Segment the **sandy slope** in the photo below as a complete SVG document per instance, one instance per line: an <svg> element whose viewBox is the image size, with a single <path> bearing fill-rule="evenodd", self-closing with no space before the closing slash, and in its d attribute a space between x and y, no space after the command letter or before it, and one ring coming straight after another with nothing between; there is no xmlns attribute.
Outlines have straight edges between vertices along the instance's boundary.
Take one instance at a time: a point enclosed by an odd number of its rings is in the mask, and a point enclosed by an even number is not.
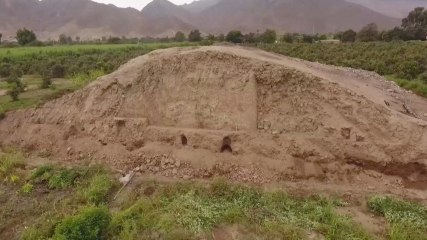
<svg viewBox="0 0 427 240"><path fill-rule="evenodd" d="M427 123L424 115L427 108L427 101L403 90L372 73L358 70L338 68L289 58L259 50L235 47L213 46L198 48L178 48L162 50L134 59L114 73L103 77L86 88L48 103L39 109L10 113L0 124L1 143L19 145L32 152L42 152L62 161L100 161L123 171L133 169L147 175L189 179L209 179L220 176L235 181L307 190L349 192L363 195L370 192L392 193L427 200ZM232 153L220 153L224 141L231 141ZM405 114L404 106L417 114L418 118ZM187 145L181 140L185 137Z"/></svg>

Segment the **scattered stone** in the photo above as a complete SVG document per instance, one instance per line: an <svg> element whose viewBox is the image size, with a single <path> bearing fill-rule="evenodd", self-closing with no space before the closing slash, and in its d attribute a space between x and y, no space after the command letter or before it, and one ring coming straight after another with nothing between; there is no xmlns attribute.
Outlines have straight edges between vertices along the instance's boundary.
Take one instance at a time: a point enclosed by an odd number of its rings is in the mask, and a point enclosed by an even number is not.
<svg viewBox="0 0 427 240"><path fill-rule="evenodd" d="M183 178L185 180L190 180L192 177L188 175L184 175Z"/></svg>
<svg viewBox="0 0 427 240"><path fill-rule="evenodd" d="M175 167L172 171L172 174L175 175L179 172L178 171Z"/></svg>

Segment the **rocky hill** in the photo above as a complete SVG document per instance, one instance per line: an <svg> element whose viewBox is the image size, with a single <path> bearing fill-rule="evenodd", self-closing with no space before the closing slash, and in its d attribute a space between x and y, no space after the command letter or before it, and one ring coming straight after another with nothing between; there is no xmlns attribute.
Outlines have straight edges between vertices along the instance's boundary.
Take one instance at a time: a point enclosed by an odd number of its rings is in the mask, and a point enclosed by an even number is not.
<svg viewBox="0 0 427 240"><path fill-rule="evenodd" d="M62 33L74 36L79 36L83 39L94 38L105 36L125 36L130 37L153 36L172 36L178 31L188 32L192 29L197 28L206 33L224 33L233 29L238 29L244 31L262 31L267 28L272 28L280 32L300 32L309 33L313 31L323 33L333 32L350 28L359 29L368 23L375 22L382 28L389 28L400 24L400 19L391 17L368 8L371 4L364 6L344 0L202 0L189 4L178 6L166 0L154 0L141 11L130 8L119 8L112 5L99 4L88 0L0 0L0 30L7 39L14 35L17 29L24 27L32 29L43 39L56 39Z"/></svg>

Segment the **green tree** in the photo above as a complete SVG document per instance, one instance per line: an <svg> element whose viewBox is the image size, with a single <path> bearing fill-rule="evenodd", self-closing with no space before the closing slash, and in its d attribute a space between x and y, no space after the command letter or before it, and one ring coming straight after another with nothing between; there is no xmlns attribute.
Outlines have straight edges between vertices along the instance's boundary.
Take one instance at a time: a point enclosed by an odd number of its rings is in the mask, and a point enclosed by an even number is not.
<svg viewBox="0 0 427 240"><path fill-rule="evenodd" d="M276 41L277 37L277 35L275 31L270 29L267 29L265 32L260 35L260 41L264 43L274 43Z"/></svg>
<svg viewBox="0 0 427 240"><path fill-rule="evenodd" d="M51 73L47 71L45 71L42 75L42 80L41 87L42 89L46 89L49 88L52 84Z"/></svg>
<svg viewBox="0 0 427 240"><path fill-rule="evenodd" d="M206 38L207 40L212 41L216 41L216 37L212 34L209 34Z"/></svg>
<svg viewBox="0 0 427 240"><path fill-rule="evenodd" d="M255 33L248 33L250 34L245 34L243 37L243 42L248 43L253 43L257 42L258 38L257 40L257 37Z"/></svg>
<svg viewBox="0 0 427 240"><path fill-rule="evenodd" d="M243 36L241 32L236 30L233 30L228 33L226 37L226 41L234 43L242 43L243 41Z"/></svg>
<svg viewBox="0 0 427 240"><path fill-rule="evenodd" d="M283 41L288 43L292 43L294 42L294 38L293 34L287 33L283 35L282 40Z"/></svg>
<svg viewBox="0 0 427 240"><path fill-rule="evenodd" d="M184 42L186 38L184 33L180 31L178 31L175 35L175 39L173 39L177 42Z"/></svg>
<svg viewBox="0 0 427 240"><path fill-rule="evenodd" d="M217 38L218 41L221 42L225 41L225 35L223 34L219 34Z"/></svg>
<svg viewBox="0 0 427 240"><path fill-rule="evenodd" d="M19 76L15 74L12 74L12 75L8 77L6 81L13 86L8 90L8 93L13 101L18 101L20 93L23 92L24 88L24 85L21 80Z"/></svg>
<svg viewBox="0 0 427 240"><path fill-rule="evenodd" d="M313 36L304 34L302 37L302 42L307 43L312 43L314 42L314 38Z"/></svg>
<svg viewBox="0 0 427 240"><path fill-rule="evenodd" d="M414 40L426 40L427 34L427 10L422 7L418 7L411 11L407 17L402 20L402 26L403 30L407 32Z"/></svg>
<svg viewBox="0 0 427 240"><path fill-rule="evenodd" d="M59 43L62 44L67 44L68 42L68 38L65 34L61 34L59 37Z"/></svg>
<svg viewBox="0 0 427 240"><path fill-rule="evenodd" d="M375 41L379 40L379 33L377 24L373 23L371 23L361 29L357 35L357 40L361 42L368 42Z"/></svg>
<svg viewBox="0 0 427 240"><path fill-rule="evenodd" d="M357 33L351 29L348 30L343 32L342 32L340 37L339 39L343 42L354 42L356 41Z"/></svg>
<svg viewBox="0 0 427 240"><path fill-rule="evenodd" d="M16 38L19 44L22 45L26 45L36 41L37 39L37 38L34 32L25 28L21 29L19 29L16 34Z"/></svg>
<svg viewBox="0 0 427 240"><path fill-rule="evenodd" d="M197 42L202 40L201 34L199 30L196 29L196 30L191 31L188 37L188 40L191 42Z"/></svg>

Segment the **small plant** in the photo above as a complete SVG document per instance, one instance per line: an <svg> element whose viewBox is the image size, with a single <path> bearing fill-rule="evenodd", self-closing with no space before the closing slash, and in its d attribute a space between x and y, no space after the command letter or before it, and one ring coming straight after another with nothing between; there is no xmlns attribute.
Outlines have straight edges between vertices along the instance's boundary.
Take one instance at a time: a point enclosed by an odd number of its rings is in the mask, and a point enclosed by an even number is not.
<svg viewBox="0 0 427 240"><path fill-rule="evenodd" d="M51 74L48 72L44 72L42 75L42 82L40 87L43 89L45 89L49 88L52 84Z"/></svg>
<svg viewBox="0 0 427 240"><path fill-rule="evenodd" d="M5 112L1 106L0 107L0 120L4 119L6 116Z"/></svg>
<svg viewBox="0 0 427 240"><path fill-rule="evenodd" d="M424 240L427 235L427 208L421 205L407 202L405 201L393 199L389 197L375 196L368 200L368 206L370 210L379 215L384 216L391 225L389 231L389 236L391 240L403 240L410 239L419 240L417 239Z"/></svg>
<svg viewBox="0 0 427 240"><path fill-rule="evenodd" d="M75 185L78 178L82 176L84 174L79 170L74 168L72 169L65 169L65 168L54 172L52 176L49 178L48 183L48 187L52 189L56 189L60 190L65 189L71 187Z"/></svg>
<svg viewBox="0 0 427 240"><path fill-rule="evenodd" d="M19 100L19 96L22 91L22 89L16 85L14 85L9 91L8 89L8 93L12 100L14 102Z"/></svg>
<svg viewBox="0 0 427 240"><path fill-rule="evenodd" d="M44 166L39 167L35 170L32 173L30 178L33 182L38 183L46 182L47 181L51 178L53 170L54 170L52 166L48 165L44 165Z"/></svg>
<svg viewBox="0 0 427 240"><path fill-rule="evenodd" d="M29 194L33 191L34 187L34 185L30 183L25 183L27 184L24 184L21 188L20 192L24 194Z"/></svg>
<svg viewBox="0 0 427 240"><path fill-rule="evenodd" d="M107 201L107 197L114 185L114 184L109 175L105 173L99 173L92 177L87 187L82 190L83 191L83 195L86 201L90 203L97 204L105 203Z"/></svg>
<svg viewBox="0 0 427 240"><path fill-rule="evenodd" d="M19 180L19 176L15 175L15 169L18 168L25 166L24 161L24 157L20 152L12 151L6 153L2 155L0 155L0 179L4 180L8 182L16 182Z"/></svg>
<svg viewBox="0 0 427 240"><path fill-rule="evenodd" d="M77 214L73 216L66 218L62 221L56 226L55 231L53 238L55 240L97 240L102 239L109 225L111 218L109 211L106 207L86 207Z"/></svg>
<svg viewBox="0 0 427 240"><path fill-rule="evenodd" d="M52 66L51 72L51 76L54 78L63 78L65 75L65 68L64 66L59 64L54 64L56 65Z"/></svg>

